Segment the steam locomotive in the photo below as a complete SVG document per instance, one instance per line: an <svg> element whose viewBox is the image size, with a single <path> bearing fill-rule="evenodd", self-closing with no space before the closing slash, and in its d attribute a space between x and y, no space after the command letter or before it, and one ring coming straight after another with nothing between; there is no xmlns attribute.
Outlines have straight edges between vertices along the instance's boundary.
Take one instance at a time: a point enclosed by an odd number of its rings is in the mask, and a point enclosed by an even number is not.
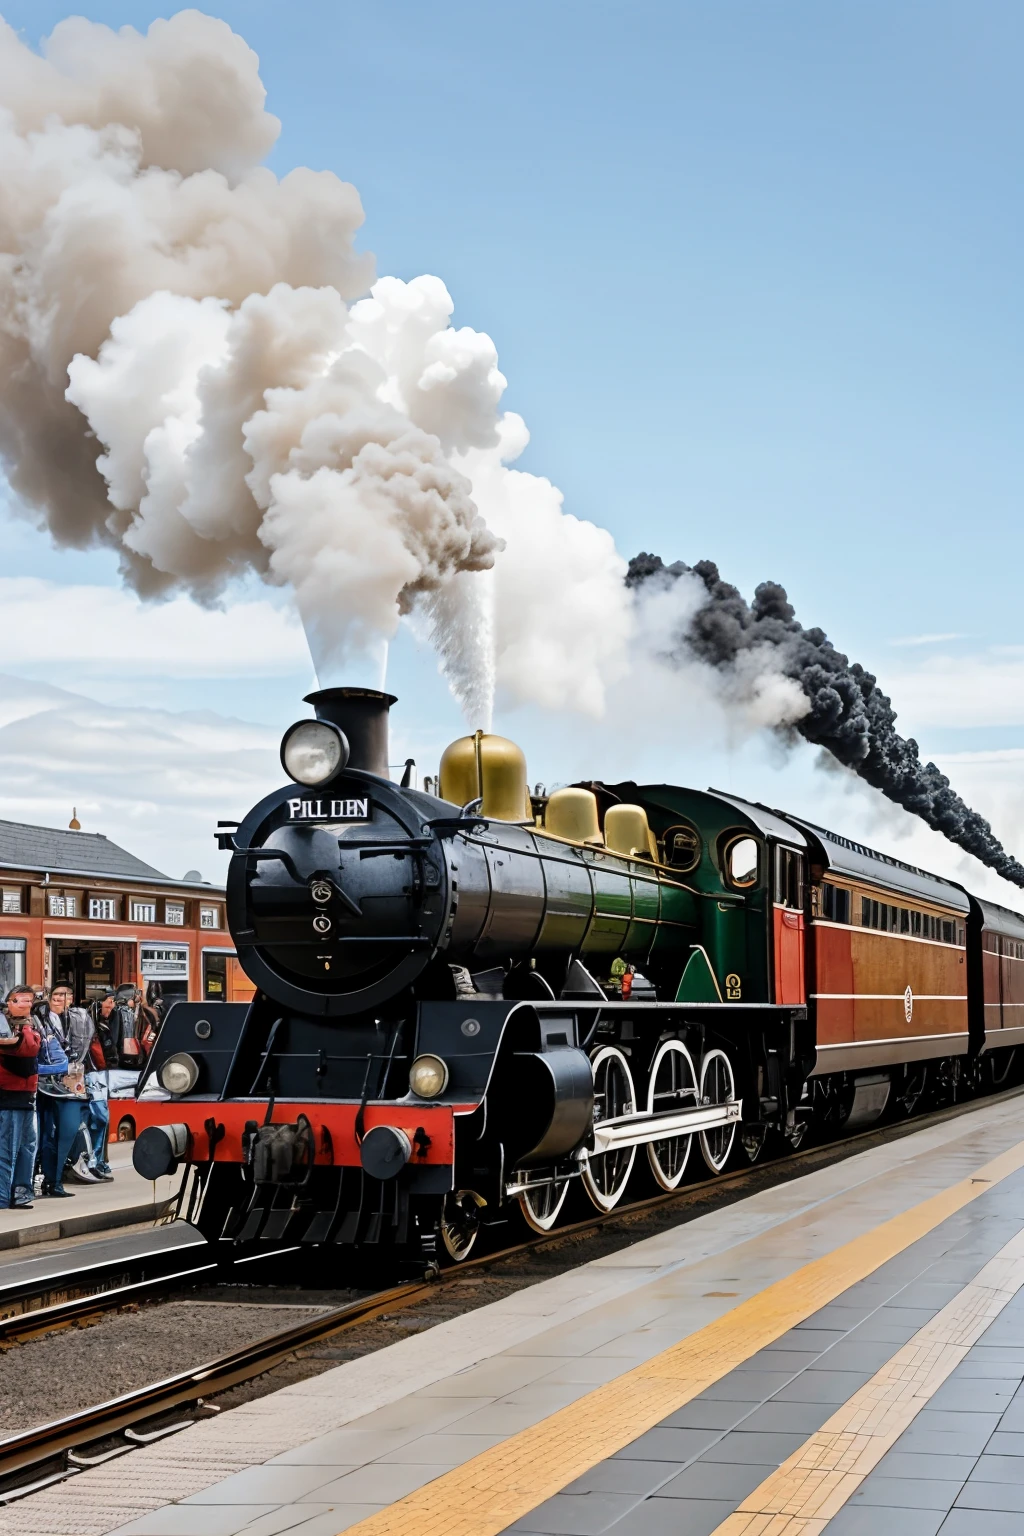
<svg viewBox="0 0 1024 1536"><path fill-rule="evenodd" d="M757 803L673 786L590 783L530 795L522 752L502 737L479 733L456 740L442 757L436 795L388 777L388 694L347 687L309 695L315 714L286 731L280 752L287 783L217 835L230 854L226 910L240 963L256 988L251 1004L177 1003L168 1014L131 1106L135 1169L151 1179L185 1165L178 1211L216 1244L383 1251L414 1263L464 1260L484 1230L521 1218L536 1231L550 1231L580 1197L605 1212L640 1188L677 1188L696 1148L714 1175L733 1158L756 1159L770 1142L796 1147L815 1123L854 1127L940 1097L1007 1082L1024 1035L1024 919L944 880Z"/></svg>

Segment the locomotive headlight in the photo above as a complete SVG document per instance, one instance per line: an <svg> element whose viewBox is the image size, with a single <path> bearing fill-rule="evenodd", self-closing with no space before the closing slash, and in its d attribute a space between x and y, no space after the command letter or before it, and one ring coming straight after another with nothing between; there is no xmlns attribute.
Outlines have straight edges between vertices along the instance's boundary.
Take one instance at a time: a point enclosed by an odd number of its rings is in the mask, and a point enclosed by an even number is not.
<svg viewBox="0 0 1024 1536"><path fill-rule="evenodd" d="M349 757L349 744L341 729L329 722L318 720L302 720L291 726L283 737L281 745L281 761L285 771L294 782L312 788L327 782L346 765Z"/></svg>
<svg viewBox="0 0 1024 1536"><path fill-rule="evenodd" d="M171 1094L180 1095L190 1092L198 1080L199 1068L195 1060L187 1053L178 1053L168 1058L159 1069L159 1079L163 1088Z"/></svg>
<svg viewBox="0 0 1024 1536"><path fill-rule="evenodd" d="M409 1080L411 1089L417 1096L430 1099L439 1096L447 1087L449 1076L448 1067L442 1058L432 1054L424 1054L415 1059L410 1068Z"/></svg>

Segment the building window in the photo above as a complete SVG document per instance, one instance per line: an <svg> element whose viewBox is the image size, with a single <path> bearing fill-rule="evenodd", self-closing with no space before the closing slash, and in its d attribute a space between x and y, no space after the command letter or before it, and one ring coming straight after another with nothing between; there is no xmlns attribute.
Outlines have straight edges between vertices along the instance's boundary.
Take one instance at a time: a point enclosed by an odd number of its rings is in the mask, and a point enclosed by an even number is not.
<svg viewBox="0 0 1024 1536"><path fill-rule="evenodd" d="M25 968L26 940L17 938L0 938L0 996L5 996L12 987L25 984L26 972Z"/></svg>
<svg viewBox="0 0 1024 1536"><path fill-rule="evenodd" d="M140 958L143 977L149 982L160 982L165 999L187 997L189 973L189 948L184 945L143 943L140 947Z"/></svg>
<svg viewBox="0 0 1024 1536"><path fill-rule="evenodd" d="M2 888L2 913L7 914L17 914L22 912L22 889L18 888Z"/></svg>
<svg viewBox="0 0 1024 1536"><path fill-rule="evenodd" d="M219 928L219 912L218 908L209 906L200 906L200 927L204 929L215 929Z"/></svg>
<svg viewBox="0 0 1024 1536"><path fill-rule="evenodd" d="M90 920L98 920L113 921L117 919L117 902L115 898L107 898L89 897L88 913Z"/></svg>
<svg viewBox="0 0 1024 1536"><path fill-rule="evenodd" d="M184 926L185 920L185 909L183 903L177 903L168 901L165 905L165 924L173 926Z"/></svg>
<svg viewBox="0 0 1024 1536"><path fill-rule="evenodd" d="M225 1001L227 997L227 953L212 954L207 952L203 957L204 1001Z"/></svg>
<svg viewBox="0 0 1024 1536"><path fill-rule="evenodd" d="M156 924L156 903L133 901L131 905L131 920L136 923L151 924Z"/></svg>
<svg viewBox="0 0 1024 1536"><path fill-rule="evenodd" d="M50 893L48 897L48 912L51 917L59 917L74 918L78 916L78 908L77 897L70 895L63 895Z"/></svg>

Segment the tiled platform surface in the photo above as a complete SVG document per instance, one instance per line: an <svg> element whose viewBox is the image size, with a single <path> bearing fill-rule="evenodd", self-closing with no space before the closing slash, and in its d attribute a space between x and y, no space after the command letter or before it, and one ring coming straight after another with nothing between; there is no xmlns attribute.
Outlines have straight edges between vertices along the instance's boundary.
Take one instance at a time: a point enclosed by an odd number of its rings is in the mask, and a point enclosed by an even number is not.
<svg viewBox="0 0 1024 1536"><path fill-rule="evenodd" d="M976 1276L1001 1247L1024 1228L1024 1175L1022 1170L758 1354L677 1413L508 1528L532 1536L597 1536L711 1536L756 1489ZM1024 1296L1022 1289L995 1320L836 1516L822 1523L824 1536L976 1536L1024 1532ZM767 1531L790 1534L780 1521Z"/></svg>
<svg viewBox="0 0 1024 1536"><path fill-rule="evenodd" d="M908 1536L1020 1536L1024 1526L1024 1292L1010 1304L916 1420L827 1528L828 1536L874 1536L888 1530ZM1020 1176L1017 1178L1017 1209L1024 1214Z"/></svg>
<svg viewBox="0 0 1024 1536"><path fill-rule="evenodd" d="M0 1533L140 1536L335 1535L650 1359L808 1263L954 1184L1024 1138L1024 1104L993 1104L728 1207L253 1403L0 1511ZM551 1536L691 1536L711 1532L1024 1226L1024 1171L994 1187L687 1405L523 1517L511 1529ZM831 1536L858 1531L981 1533L1024 1530L1024 1515L1005 1514L1015 1444L1024 1449L1024 1305L1013 1302L938 1394L828 1529ZM941 1487L950 1496L943 1510L934 1506Z"/></svg>
<svg viewBox="0 0 1024 1536"><path fill-rule="evenodd" d="M7 1257L18 1258L17 1250L69 1237L157 1219L165 1210L180 1181L180 1172L153 1182L142 1178L132 1167L130 1144L113 1144L109 1153L114 1181L86 1185L67 1183L72 1199L36 1198L31 1209L0 1211L0 1265Z"/></svg>

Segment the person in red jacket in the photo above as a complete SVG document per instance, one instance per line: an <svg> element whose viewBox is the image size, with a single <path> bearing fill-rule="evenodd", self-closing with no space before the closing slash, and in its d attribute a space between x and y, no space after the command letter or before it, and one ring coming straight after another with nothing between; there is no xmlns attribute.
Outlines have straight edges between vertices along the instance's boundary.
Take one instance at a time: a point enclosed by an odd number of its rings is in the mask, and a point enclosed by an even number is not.
<svg viewBox="0 0 1024 1536"><path fill-rule="evenodd" d="M15 987L8 993L4 1013L0 1017L0 1210L10 1208L14 1170L22 1147L35 1138L36 1114L37 1060L41 1039L32 1022L31 1013L35 993L31 987Z"/></svg>

